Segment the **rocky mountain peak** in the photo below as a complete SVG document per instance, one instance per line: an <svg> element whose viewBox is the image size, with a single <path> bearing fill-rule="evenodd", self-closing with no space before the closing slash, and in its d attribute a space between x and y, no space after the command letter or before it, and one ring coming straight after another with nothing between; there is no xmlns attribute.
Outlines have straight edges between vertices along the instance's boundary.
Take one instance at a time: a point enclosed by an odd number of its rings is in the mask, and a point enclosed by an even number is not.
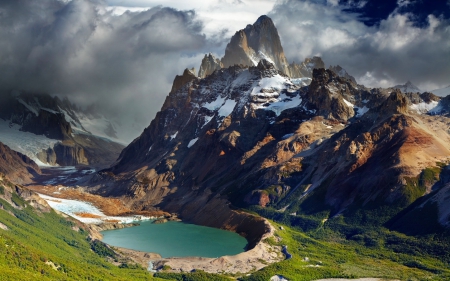
<svg viewBox="0 0 450 281"><path fill-rule="evenodd" d="M379 106L378 111L380 116L391 116L394 114L406 114L408 110L408 100L406 96L398 89L396 89L396 90L392 92L388 98Z"/></svg>
<svg viewBox="0 0 450 281"><path fill-rule="evenodd" d="M291 78L296 78L307 77L312 78L313 76L313 70L316 69L325 68L325 65L323 61L320 57L315 56L311 58L306 58L302 63L298 64L294 62L293 63L289 65L289 74Z"/></svg>
<svg viewBox="0 0 450 281"><path fill-rule="evenodd" d="M400 91L404 93L413 92L421 92L421 90L410 81L408 80L405 84L401 85L397 85L391 88L402 90Z"/></svg>
<svg viewBox="0 0 450 281"><path fill-rule="evenodd" d="M346 70L339 65L335 65L337 66L330 66L329 69L331 70L341 77L342 77L346 78L350 80L354 83L356 84L357 83L355 78L349 74L348 73Z"/></svg>
<svg viewBox="0 0 450 281"><path fill-rule="evenodd" d="M334 119L341 122L345 122L356 114L351 103L344 98L352 95L349 89L350 87L344 82L339 80L337 74L330 70L326 70L323 68L313 69L313 79L305 96L304 101L316 109L317 114L329 119Z"/></svg>
<svg viewBox="0 0 450 281"><path fill-rule="evenodd" d="M228 67L237 64L241 64L245 66L256 66L261 59L265 59L272 62L276 67L279 70L289 75L288 65L277 29L270 18L266 16L261 16L253 25L249 25L244 29L239 31L232 37L230 42L226 48L225 55L222 59L223 66Z"/></svg>
<svg viewBox="0 0 450 281"><path fill-rule="evenodd" d="M222 62L220 60L210 53L205 55L203 59L198 73L198 77L200 78L204 78L209 75L213 73L215 70L219 70L224 67L223 66Z"/></svg>
<svg viewBox="0 0 450 281"><path fill-rule="evenodd" d="M275 68L274 64L269 61L265 59L261 59L258 64L257 67L258 69L263 71L266 70L271 69L275 69Z"/></svg>
<svg viewBox="0 0 450 281"><path fill-rule="evenodd" d="M197 79L197 77L195 73L195 69L194 68L190 69L186 68L181 76L177 75L174 80L171 92L172 93L176 92L178 90L186 84L196 79Z"/></svg>

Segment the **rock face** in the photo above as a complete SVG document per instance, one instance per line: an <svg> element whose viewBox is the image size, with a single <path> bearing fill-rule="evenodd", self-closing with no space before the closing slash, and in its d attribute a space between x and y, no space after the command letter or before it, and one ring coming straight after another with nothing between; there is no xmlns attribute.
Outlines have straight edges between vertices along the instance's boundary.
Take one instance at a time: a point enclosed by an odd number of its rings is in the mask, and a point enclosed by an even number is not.
<svg viewBox="0 0 450 281"><path fill-rule="evenodd" d="M98 128L97 124L87 117L92 113L84 112L66 99L62 100L45 94L35 94L23 92L14 92L2 96L0 103L0 141L4 142L9 146L37 161L52 165L91 165L103 167L108 166L116 160L123 146L106 137L115 135L114 129L110 123L105 128L101 135L95 135L86 129L83 124ZM97 118L103 122L104 118Z"/></svg>
<svg viewBox="0 0 450 281"><path fill-rule="evenodd" d="M296 64L294 61L293 63L289 65L289 74L291 78L296 78L307 77L312 78L313 76L313 71L314 69L318 69L325 68L325 64L324 63L320 57L314 56L316 57L311 58L307 58L300 64ZM356 81L352 81L352 82L356 84Z"/></svg>
<svg viewBox="0 0 450 281"><path fill-rule="evenodd" d="M209 54L203 58L198 75L199 78L204 78L217 70L235 65L252 66L257 66L260 60L264 59L273 64L277 70L292 78L300 78L305 77L312 78L313 69L325 68L325 64L320 57L306 58L305 61L299 64L295 63L289 64L285 56L278 32L274 24L270 18L266 16L261 16L253 25L249 25L244 29L237 31L228 44L226 48L224 57L220 60Z"/></svg>
<svg viewBox="0 0 450 281"><path fill-rule="evenodd" d="M31 159L24 155L18 152L12 150L7 146L0 142L0 173L7 176L11 180L15 182L20 184L27 183L31 182L31 179L37 174L41 172L39 168Z"/></svg>
<svg viewBox="0 0 450 281"><path fill-rule="evenodd" d="M174 80L171 92L175 92L183 86L188 83L197 78L195 74L195 69L188 69L186 68L181 76L177 75Z"/></svg>
<svg viewBox="0 0 450 281"><path fill-rule="evenodd" d="M348 79L354 83L356 84L357 83L355 78L349 74L348 75L347 71L340 66L338 65L334 66L330 66L328 69L332 71L338 75L338 76L343 77ZM319 68L321 67L317 67L315 68Z"/></svg>
<svg viewBox="0 0 450 281"><path fill-rule="evenodd" d="M219 70L224 67L223 66L222 62L217 58L215 57L210 53L204 57L201 64L198 74L199 79L200 78L204 78L212 73L217 70Z"/></svg>
<svg viewBox="0 0 450 281"><path fill-rule="evenodd" d="M249 25L244 29L239 31L232 37L230 43L226 46L225 55L222 59L223 66L227 68L228 67L241 64L245 66L256 66L261 59L265 59L273 63L277 69L288 75L289 75L289 65L285 56L277 30L271 19L266 16L261 16L253 25Z"/></svg>
<svg viewBox="0 0 450 281"><path fill-rule="evenodd" d="M408 81L403 85L396 85L391 88L398 89L403 93L407 93L411 92L415 93L417 92L421 92L421 90L411 82L409 81Z"/></svg>

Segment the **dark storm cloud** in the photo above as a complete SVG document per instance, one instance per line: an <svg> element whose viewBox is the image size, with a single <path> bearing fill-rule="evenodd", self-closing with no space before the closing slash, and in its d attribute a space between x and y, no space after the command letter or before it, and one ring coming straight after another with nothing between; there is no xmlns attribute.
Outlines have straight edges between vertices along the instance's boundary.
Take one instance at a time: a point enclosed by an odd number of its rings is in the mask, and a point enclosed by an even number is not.
<svg viewBox="0 0 450 281"><path fill-rule="evenodd" d="M45 92L62 96L68 96L71 100L83 105L98 103L103 111L111 112L125 123L138 121L140 130L147 126L154 115L159 109L171 86L174 76L188 66L196 66L200 63L202 54L207 51L207 41L202 32L202 23L196 19L196 14L192 11L180 11L169 8L156 7L144 12L136 13L128 12L120 16L112 15L101 1L75 0L66 3L54 0L29 1L25 0L0 1L0 89L4 92L13 89L18 89L37 92ZM135 132L134 138L140 133Z"/></svg>
<svg viewBox="0 0 450 281"><path fill-rule="evenodd" d="M445 13L438 16L431 14L427 15L425 24L416 21L424 16L414 14L415 8L409 11L405 9L415 1L402 1L396 2L396 8L378 20L377 24L367 25L363 19L367 14L363 15L355 10L349 11L348 2L343 5L338 1L299 1L289 0L278 3L270 14L279 30L288 59L300 61L309 56L318 55L322 56L327 65L341 65L360 82L373 86L390 86L410 80L423 89L430 90L434 88L443 87L450 84L450 65L448 61L450 57L450 25ZM374 1L360 3L359 8L373 5Z"/></svg>

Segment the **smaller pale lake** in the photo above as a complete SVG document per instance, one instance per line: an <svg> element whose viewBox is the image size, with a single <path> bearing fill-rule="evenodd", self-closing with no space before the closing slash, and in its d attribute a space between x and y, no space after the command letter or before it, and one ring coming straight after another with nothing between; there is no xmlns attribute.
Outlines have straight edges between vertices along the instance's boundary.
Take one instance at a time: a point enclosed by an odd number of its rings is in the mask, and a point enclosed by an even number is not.
<svg viewBox="0 0 450 281"><path fill-rule="evenodd" d="M150 221L140 222L140 226L114 230L102 231L103 242L113 246L121 247L140 251L158 253L164 258L171 257L210 257L214 258L226 255L235 255L245 251L245 247L247 243L246 239L236 233L219 229L180 222L169 222L161 224L154 224Z"/></svg>

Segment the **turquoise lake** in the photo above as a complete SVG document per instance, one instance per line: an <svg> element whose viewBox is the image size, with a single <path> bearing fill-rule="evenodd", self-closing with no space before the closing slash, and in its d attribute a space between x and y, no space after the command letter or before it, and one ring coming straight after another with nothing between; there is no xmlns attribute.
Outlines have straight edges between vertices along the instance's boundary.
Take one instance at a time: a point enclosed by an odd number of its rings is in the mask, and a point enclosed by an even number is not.
<svg viewBox="0 0 450 281"><path fill-rule="evenodd" d="M226 255L234 255L245 251L247 240L236 233L219 229L180 222L169 222L161 224L154 224L150 221L140 222L140 226L114 230L109 230L101 232L103 236L102 241L110 245L147 252L159 253L163 258L172 257L186 257L190 256L201 257L210 257L214 258Z"/></svg>

